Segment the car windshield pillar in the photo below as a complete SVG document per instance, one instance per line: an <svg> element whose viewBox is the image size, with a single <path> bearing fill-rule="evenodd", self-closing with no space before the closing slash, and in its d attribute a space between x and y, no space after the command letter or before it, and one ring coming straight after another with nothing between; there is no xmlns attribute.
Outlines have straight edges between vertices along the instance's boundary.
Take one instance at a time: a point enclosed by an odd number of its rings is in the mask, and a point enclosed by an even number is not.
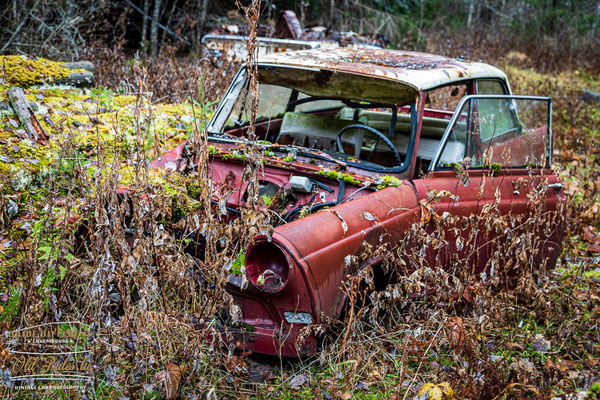
<svg viewBox="0 0 600 400"><path fill-rule="evenodd" d="M207 127L207 132L210 134L217 134L222 133L222 129L228 117L232 111L236 102L240 97L240 95L244 87L247 86L247 77L246 68L242 67L238 72L234 78L233 81L210 121Z"/></svg>

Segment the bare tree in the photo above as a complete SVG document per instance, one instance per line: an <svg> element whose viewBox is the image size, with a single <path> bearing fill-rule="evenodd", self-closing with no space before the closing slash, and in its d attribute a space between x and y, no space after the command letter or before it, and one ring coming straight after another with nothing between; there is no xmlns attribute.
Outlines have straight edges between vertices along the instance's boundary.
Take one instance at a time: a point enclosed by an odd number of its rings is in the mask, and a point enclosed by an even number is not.
<svg viewBox="0 0 600 400"><path fill-rule="evenodd" d="M470 0L469 4L469 8L467 22L467 27L470 28L471 28L473 16L474 8L474 0Z"/></svg>
<svg viewBox="0 0 600 400"><path fill-rule="evenodd" d="M155 59L157 54L158 48L158 29L160 14L161 0L154 0L154 4L153 15L151 23L151 35L150 39L151 45L151 57Z"/></svg>
<svg viewBox="0 0 600 400"><path fill-rule="evenodd" d="M204 27L206 23L207 15L208 4L208 0L198 0L199 16L196 28L196 45L199 45L202 35Z"/></svg>
<svg viewBox="0 0 600 400"><path fill-rule="evenodd" d="M148 19L150 8L150 0L144 0L143 3L143 20L142 25L141 38L142 46L146 47L147 43L147 37Z"/></svg>

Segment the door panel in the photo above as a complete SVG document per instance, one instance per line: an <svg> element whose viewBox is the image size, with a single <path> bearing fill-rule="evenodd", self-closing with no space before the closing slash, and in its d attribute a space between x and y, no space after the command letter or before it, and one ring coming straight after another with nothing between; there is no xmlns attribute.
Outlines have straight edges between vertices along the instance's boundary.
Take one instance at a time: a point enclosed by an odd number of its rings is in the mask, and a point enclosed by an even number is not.
<svg viewBox="0 0 600 400"><path fill-rule="evenodd" d="M516 96L477 95L465 97L458 106L426 178L415 182L419 199L434 211L438 217L432 218L425 228L429 234L446 241L446 245L428 255L427 262L432 264L441 262L456 274L475 274L485 281L496 281L500 275L514 275L517 264L535 268L541 266L546 259L553 265L559 250L563 227L560 213L556 213L562 193L555 175L548 167L550 163L551 101L547 98Z"/></svg>

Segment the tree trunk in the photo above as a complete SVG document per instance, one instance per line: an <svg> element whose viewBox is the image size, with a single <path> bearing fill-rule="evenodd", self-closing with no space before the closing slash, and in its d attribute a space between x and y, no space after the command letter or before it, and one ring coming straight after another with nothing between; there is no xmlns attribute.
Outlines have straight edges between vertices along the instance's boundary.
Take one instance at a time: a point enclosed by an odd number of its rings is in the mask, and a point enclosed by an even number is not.
<svg viewBox="0 0 600 400"><path fill-rule="evenodd" d="M474 9L474 0L470 0L469 5L468 17L467 22L467 27L470 28L471 28L473 15Z"/></svg>
<svg viewBox="0 0 600 400"><path fill-rule="evenodd" d="M333 27L334 26L335 12L335 0L330 0L330 11L329 26Z"/></svg>
<svg viewBox="0 0 600 400"><path fill-rule="evenodd" d="M196 40L194 44L195 48L200 48L201 44L201 40L203 35L204 27L206 24L206 20L208 4L208 0L197 0L197 6L199 11L198 14L198 20L196 26Z"/></svg>
<svg viewBox="0 0 600 400"><path fill-rule="evenodd" d="M90 87L94 86L95 81L95 77L93 73L88 71L82 72L71 72L69 76L65 78L52 82L58 84L63 84L71 86L80 87Z"/></svg>
<svg viewBox="0 0 600 400"><path fill-rule="evenodd" d="M200 26L203 30L206 24L207 12L208 4L208 0L201 0L200 22Z"/></svg>
<svg viewBox="0 0 600 400"><path fill-rule="evenodd" d="M146 47L147 43L147 35L148 21L150 5L150 0L144 0L143 5L143 21L141 33L141 45L142 47Z"/></svg>
<svg viewBox="0 0 600 400"><path fill-rule="evenodd" d="M169 13L168 12L167 21L165 27L170 28L171 23L173 15L175 12L176 6L178 1L174 0L172 4L172 6ZM162 34L161 35L161 43L165 41L167 30L163 30Z"/></svg>
<svg viewBox="0 0 600 400"><path fill-rule="evenodd" d="M151 56L153 59L156 58L158 50L158 27L160 15L161 0L154 0L153 18L151 22Z"/></svg>

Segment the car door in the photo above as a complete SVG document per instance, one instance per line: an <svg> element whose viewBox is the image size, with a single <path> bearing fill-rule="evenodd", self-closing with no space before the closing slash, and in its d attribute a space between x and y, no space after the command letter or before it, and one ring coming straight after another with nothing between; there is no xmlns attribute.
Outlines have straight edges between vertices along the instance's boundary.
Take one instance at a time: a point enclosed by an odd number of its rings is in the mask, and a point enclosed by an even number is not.
<svg viewBox="0 0 600 400"><path fill-rule="evenodd" d="M517 264L539 265L543 262L553 264L558 254L562 232L561 218L555 216L562 193L562 186L550 168L551 142L551 99L542 97L495 95L469 95L462 99L442 139L427 176L414 182L424 212L432 213L436 217L422 219L428 223L424 230L446 245L428 254L427 262L454 267L455 273L480 275L483 280L495 279L500 271L511 273ZM537 225L532 218L539 220Z"/></svg>

